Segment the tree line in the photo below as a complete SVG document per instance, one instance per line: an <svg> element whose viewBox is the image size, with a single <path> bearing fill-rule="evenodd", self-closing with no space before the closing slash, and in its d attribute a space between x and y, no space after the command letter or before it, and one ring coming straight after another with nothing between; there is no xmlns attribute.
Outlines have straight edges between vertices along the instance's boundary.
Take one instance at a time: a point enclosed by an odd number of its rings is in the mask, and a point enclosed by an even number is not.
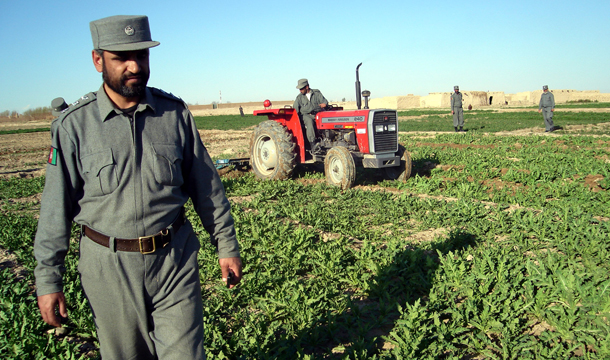
<svg viewBox="0 0 610 360"><path fill-rule="evenodd" d="M13 111L5 110L0 113L0 118L27 118L35 120L38 119L47 119L52 117L52 107L40 107L36 108L27 110L22 113L14 110Z"/></svg>

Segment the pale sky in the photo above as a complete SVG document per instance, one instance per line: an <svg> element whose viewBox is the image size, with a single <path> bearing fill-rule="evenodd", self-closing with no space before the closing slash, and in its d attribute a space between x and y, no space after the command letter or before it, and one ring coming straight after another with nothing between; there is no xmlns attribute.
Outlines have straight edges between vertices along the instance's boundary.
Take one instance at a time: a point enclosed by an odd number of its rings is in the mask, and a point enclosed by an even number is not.
<svg viewBox="0 0 610 360"><path fill-rule="evenodd" d="M361 61L360 76L362 89L370 90L372 98L412 94L425 95L431 92L450 92L455 84L463 91L502 91L509 93L536 90L547 84L552 89L597 90L610 93L610 1L395 1L240 1L154 1L148 0L64 1L0 0L0 110L20 111L48 105L56 97L64 97L69 104L87 93L98 89L102 80L91 63L92 43L89 28L90 21L113 15L148 15L153 39L162 43L151 50L151 74L149 85L171 92L191 104L207 104L216 101L234 102L294 99L298 93L295 87L299 78L308 78L312 88L320 89L329 101L355 100L355 68Z"/></svg>

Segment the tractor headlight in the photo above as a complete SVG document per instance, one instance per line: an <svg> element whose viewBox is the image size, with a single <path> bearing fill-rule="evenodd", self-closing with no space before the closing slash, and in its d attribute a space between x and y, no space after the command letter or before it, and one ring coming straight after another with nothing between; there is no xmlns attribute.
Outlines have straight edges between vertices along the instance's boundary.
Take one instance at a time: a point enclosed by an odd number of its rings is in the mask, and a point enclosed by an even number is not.
<svg viewBox="0 0 610 360"><path fill-rule="evenodd" d="M391 132L395 132L396 130L396 126L395 124L392 124L388 125L388 131Z"/></svg>
<svg viewBox="0 0 610 360"><path fill-rule="evenodd" d="M378 133L383 133L383 125L376 125L375 128L375 132Z"/></svg>

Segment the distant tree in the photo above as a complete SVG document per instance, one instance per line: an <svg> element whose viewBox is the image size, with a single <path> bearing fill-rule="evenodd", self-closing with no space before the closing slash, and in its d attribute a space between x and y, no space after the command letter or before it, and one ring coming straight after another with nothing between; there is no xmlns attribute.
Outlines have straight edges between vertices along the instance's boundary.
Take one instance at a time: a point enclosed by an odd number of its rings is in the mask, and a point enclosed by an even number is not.
<svg viewBox="0 0 610 360"><path fill-rule="evenodd" d="M0 112L0 117L9 117L10 113L10 111L9 110L5 110L5 111Z"/></svg>
<svg viewBox="0 0 610 360"><path fill-rule="evenodd" d="M345 96L343 99L342 97L342 102L345 102L346 100Z"/></svg>
<svg viewBox="0 0 610 360"><path fill-rule="evenodd" d="M13 110L10 115L11 118L17 118L19 117L19 113L17 111Z"/></svg>
<svg viewBox="0 0 610 360"><path fill-rule="evenodd" d="M31 109L24 111L23 115L29 117L33 119L43 119L48 117L52 117L52 111L51 107L39 107L37 108Z"/></svg>

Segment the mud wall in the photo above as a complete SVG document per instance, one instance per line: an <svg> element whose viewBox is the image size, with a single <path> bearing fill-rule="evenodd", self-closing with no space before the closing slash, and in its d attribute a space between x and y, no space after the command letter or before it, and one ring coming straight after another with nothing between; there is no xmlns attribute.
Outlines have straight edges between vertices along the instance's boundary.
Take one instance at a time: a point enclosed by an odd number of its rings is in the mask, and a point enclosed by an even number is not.
<svg viewBox="0 0 610 360"><path fill-rule="evenodd" d="M500 106L507 105L507 102L506 97L504 92L487 92L487 104L491 106Z"/></svg>
<svg viewBox="0 0 610 360"><path fill-rule="evenodd" d="M482 91L462 91L463 97L463 107L468 108L469 104L474 108L486 107L519 106L530 106L539 104L542 89L512 94L507 94L501 91L486 92ZM386 108L398 110L420 108L444 108L449 109L451 92L434 92L424 96L410 94L405 96L394 96L369 99L369 108L374 109ZM552 89L556 103L560 104L572 101L610 102L610 93L602 93L598 90L588 90L582 91L561 89L557 90ZM199 113L208 115L223 113L223 110L235 109L231 113L239 113L238 109L241 105L246 113L250 113L254 110L263 109L262 101L258 102L229 103L217 104L215 109L212 105L192 105L188 107L194 114ZM344 102L333 101L331 102L348 110L357 108L356 102ZM278 108L294 104L289 100L280 101L272 100L272 108ZM362 109L366 105L362 99Z"/></svg>

